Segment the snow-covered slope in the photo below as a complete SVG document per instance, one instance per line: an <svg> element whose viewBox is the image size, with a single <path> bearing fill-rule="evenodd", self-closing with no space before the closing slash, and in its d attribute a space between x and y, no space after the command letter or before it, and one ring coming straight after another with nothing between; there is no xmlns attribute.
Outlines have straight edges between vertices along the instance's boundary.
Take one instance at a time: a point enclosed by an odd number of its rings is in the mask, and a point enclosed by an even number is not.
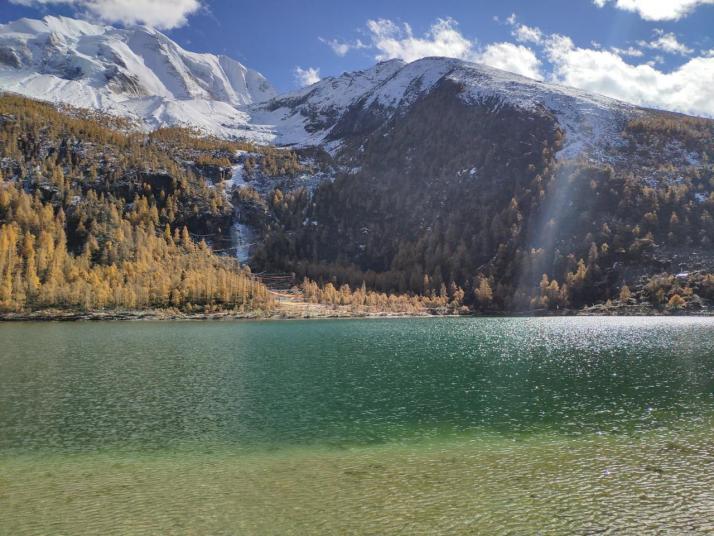
<svg viewBox="0 0 714 536"><path fill-rule="evenodd" d="M460 86L460 98L466 102L475 104L489 101L493 106L509 105L528 110L539 108L553 113L566 135L566 144L561 156L571 157L584 151L595 153L603 150L610 143L617 143L624 120L642 112L637 107L605 97L590 94L576 89L540 82L483 65L447 58L427 58L406 64L398 59L381 63L370 69L325 79L299 91L278 97L270 102L257 104L247 108L253 124L271 125L278 143L302 145L324 143L333 148L338 147L349 121L361 120L362 124L356 128L365 128L365 121L386 120L406 109L418 99L446 81L454 82Z"/></svg>
<svg viewBox="0 0 714 536"><path fill-rule="evenodd" d="M229 57L194 53L185 50L157 30L143 26L121 29L68 18L48 16L41 20L22 19L0 26L0 89L26 95L35 98L74 105L138 119L149 127L181 123L190 124L222 136L243 135L249 117L238 107L275 97L275 91L263 76ZM251 129L259 138L261 129Z"/></svg>

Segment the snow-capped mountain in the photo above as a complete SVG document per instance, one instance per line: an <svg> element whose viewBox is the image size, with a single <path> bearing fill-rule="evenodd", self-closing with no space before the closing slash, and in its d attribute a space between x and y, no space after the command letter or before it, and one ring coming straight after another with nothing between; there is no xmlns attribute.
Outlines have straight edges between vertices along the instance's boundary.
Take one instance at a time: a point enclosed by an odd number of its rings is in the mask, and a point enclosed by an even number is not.
<svg viewBox="0 0 714 536"><path fill-rule="evenodd" d="M274 97L275 90L261 74L226 56L193 53L185 50L157 30L143 26L121 29L68 18L47 16L41 20L22 19L0 26L0 89L42 99L134 118L151 127L180 123L189 124L222 136L236 136L243 134L248 118L239 107Z"/></svg>
<svg viewBox="0 0 714 536"><path fill-rule="evenodd" d="M553 113L559 125L566 135L566 145L562 155L569 157L584 151L592 152L617 139L625 120L641 112L637 107L606 97L594 95L572 88L540 82L483 65L449 58L427 58L407 64L400 60L384 62L368 69L325 79L299 91L280 96L267 103L259 103L248 108L253 124L271 125L278 143L299 145L325 143L330 147L337 147L343 137L360 132L364 133L409 108L417 99L422 98L441 85L450 82L458 85L460 98L466 103L477 104L487 101L496 107L506 104L529 111L540 109Z"/></svg>
<svg viewBox="0 0 714 536"><path fill-rule="evenodd" d="M367 134L446 84L456 84L461 102L496 107L507 105L529 112L539 110L552 114L566 137L561 156L570 157L583 152L602 156L610 145L618 143L623 123L642 109L618 101L566 87L540 82L482 65L449 58L427 58L407 64L398 60L380 63L371 68L324 79L308 87L279 96L263 76L229 57L188 52L157 30L142 26L123 29L62 17L46 17L41 20L22 19L0 26L0 89L131 118L150 128L177 124L188 125L219 136L286 145L324 145L335 153L346 138Z"/></svg>

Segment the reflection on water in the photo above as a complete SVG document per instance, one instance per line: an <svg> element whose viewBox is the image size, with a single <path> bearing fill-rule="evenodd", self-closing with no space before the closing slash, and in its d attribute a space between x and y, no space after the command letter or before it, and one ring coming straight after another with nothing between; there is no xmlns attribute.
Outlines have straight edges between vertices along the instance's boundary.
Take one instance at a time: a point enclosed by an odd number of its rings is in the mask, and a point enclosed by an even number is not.
<svg viewBox="0 0 714 536"><path fill-rule="evenodd" d="M228 323L108 323L0 325L0 511L13 513L0 519L0 533L239 533L305 533L309 528L355 533L519 531L569 533L608 530L695 532L714 530L714 322L707 319L571 319L433 319Z"/></svg>

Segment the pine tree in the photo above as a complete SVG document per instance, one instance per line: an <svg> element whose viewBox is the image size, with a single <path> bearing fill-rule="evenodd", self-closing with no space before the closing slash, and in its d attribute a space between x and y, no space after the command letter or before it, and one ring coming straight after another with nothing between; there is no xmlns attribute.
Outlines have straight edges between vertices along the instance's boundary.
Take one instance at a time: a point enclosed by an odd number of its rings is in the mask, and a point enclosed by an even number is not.
<svg viewBox="0 0 714 536"><path fill-rule="evenodd" d="M478 289L475 290L475 296L479 303L482 307L486 307L490 305L493 299L493 292L488 280L485 278L481 278Z"/></svg>
<svg viewBox="0 0 714 536"><path fill-rule="evenodd" d="M621 302L626 303L630 300L631 296L631 292L628 286L624 284L620 291L619 295L619 299Z"/></svg>

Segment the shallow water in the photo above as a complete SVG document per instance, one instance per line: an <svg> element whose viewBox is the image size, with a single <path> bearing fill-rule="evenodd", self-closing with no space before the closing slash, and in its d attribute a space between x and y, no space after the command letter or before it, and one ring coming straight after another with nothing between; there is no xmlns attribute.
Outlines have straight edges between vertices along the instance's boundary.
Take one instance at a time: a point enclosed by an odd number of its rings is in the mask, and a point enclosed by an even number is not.
<svg viewBox="0 0 714 536"><path fill-rule="evenodd" d="M590 533L597 532L708 533L714 526L714 320L690 318L417 319L198 323L182 322L3 324L0 334L0 534L69 533L73 534L398 533Z"/></svg>

